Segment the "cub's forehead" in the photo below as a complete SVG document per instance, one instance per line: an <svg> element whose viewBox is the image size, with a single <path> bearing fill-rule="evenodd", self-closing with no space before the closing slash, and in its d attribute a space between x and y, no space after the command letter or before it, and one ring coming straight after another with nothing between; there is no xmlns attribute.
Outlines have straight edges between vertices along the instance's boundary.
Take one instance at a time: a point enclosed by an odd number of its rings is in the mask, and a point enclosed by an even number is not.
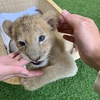
<svg viewBox="0 0 100 100"><path fill-rule="evenodd" d="M44 32L42 31L47 31L49 27L47 23L40 17L41 18L34 16L25 16L21 18L20 18L15 21L15 26L18 31L21 32L28 33L26 32L31 33L33 31L40 32L38 31Z"/></svg>

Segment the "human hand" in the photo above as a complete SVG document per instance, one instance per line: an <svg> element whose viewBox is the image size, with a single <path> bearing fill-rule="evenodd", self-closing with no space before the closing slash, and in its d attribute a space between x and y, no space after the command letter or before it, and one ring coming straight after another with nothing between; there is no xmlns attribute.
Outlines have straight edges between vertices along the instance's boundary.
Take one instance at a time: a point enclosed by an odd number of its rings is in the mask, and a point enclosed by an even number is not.
<svg viewBox="0 0 100 100"><path fill-rule="evenodd" d="M96 25L93 20L86 17L81 16L76 14L70 14L68 11L64 10L63 9L61 16L59 20L58 31L60 32L67 33L67 34L63 36L63 38L72 42L75 42L78 48L80 56L85 63L93 67L97 70L100 70L100 46L99 48L100 42L100 36L99 31Z"/></svg>
<svg viewBox="0 0 100 100"><path fill-rule="evenodd" d="M12 53L8 55L2 56L0 56L0 81L10 78L15 76L24 77L28 77L39 76L43 74L43 72L39 71L29 71L26 69L22 67L28 63L30 62L22 58L22 56L18 53L14 52L16 53Z"/></svg>

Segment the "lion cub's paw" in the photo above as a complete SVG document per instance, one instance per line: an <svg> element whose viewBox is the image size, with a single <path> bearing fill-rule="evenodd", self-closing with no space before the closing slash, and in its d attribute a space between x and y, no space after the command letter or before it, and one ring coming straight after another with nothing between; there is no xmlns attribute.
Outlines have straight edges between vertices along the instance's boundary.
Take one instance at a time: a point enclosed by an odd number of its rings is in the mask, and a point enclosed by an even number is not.
<svg viewBox="0 0 100 100"><path fill-rule="evenodd" d="M41 86L37 84L40 83L36 81L36 77L32 78L21 78L21 83L24 87L26 90L32 91L37 89Z"/></svg>

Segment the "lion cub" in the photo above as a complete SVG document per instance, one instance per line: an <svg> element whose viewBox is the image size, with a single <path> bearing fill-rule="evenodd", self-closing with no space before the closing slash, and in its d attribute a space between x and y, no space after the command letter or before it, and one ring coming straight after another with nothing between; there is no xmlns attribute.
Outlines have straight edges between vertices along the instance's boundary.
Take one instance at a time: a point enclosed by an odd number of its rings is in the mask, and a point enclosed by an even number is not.
<svg viewBox="0 0 100 100"><path fill-rule="evenodd" d="M64 46L64 42L62 39L58 38L57 28L58 20L56 13L54 11L50 10L41 15L26 15L17 19L15 22L7 21L4 22L3 25L4 32L9 35L12 40L13 43L11 44L10 45L11 50L14 51L19 50L22 55L24 58L30 60L30 63L26 65L28 66L26 67L30 67L36 70L37 69L41 67L41 69L44 73L44 75L36 77L26 78L21 78L21 83L25 88L26 89L32 91L30 90L35 90L41 87L46 84L62 78L73 76L77 73L77 67L75 62L71 56L68 51L66 51ZM15 45L14 43L15 41Z"/></svg>

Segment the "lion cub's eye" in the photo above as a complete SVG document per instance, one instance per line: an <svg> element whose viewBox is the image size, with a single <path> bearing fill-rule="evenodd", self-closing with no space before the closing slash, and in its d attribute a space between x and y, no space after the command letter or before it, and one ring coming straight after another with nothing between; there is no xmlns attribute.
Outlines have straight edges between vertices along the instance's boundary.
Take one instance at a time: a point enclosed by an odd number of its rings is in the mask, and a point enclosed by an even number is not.
<svg viewBox="0 0 100 100"><path fill-rule="evenodd" d="M42 34L39 38L39 42L44 41L45 40L45 36L43 35Z"/></svg>
<svg viewBox="0 0 100 100"><path fill-rule="evenodd" d="M20 46L25 46L25 42L21 41L19 41Z"/></svg>

